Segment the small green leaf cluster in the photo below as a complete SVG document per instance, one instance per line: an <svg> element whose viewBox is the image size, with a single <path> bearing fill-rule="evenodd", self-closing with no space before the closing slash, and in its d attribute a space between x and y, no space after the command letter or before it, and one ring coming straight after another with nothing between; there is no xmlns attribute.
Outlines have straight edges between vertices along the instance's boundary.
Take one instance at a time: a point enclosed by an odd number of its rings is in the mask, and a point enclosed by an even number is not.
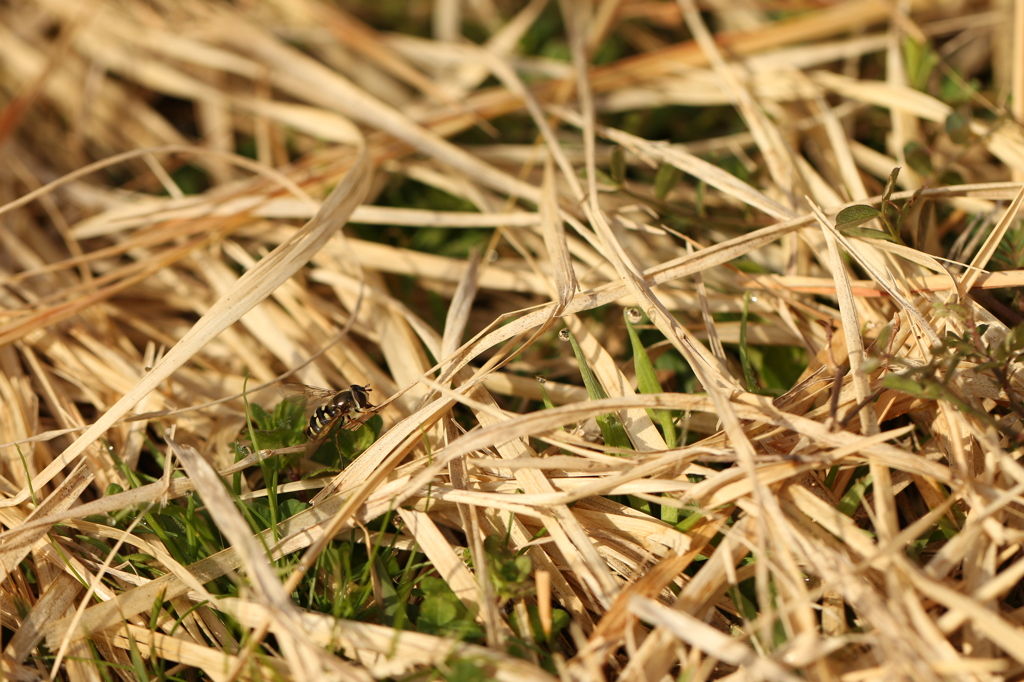
<svg viewBox="0 0 1024 682"><path fill-rule="evenodd" d="M883 388L893 389L925 400L943 400L952 404L965 413L976 417L986 424L1002 428L992 415L965 401L949 386L960 364L965 361L974 363L973 372L987 375L995 386L1002 390L1011 410L1024 418L1024 401L1010 381L1011 365L1024 362L1024 323L1010 330L1000 342L989 342L984 339L988 325L970 326L960 334L949 332L933 350L933 358L928 364L913 366L894 358L889 361L909 367L903 373L886 375L882 383ZM1024 441L1024 434L1009 433L1015 443ZM946 314L957 314L954 306Z"/></svg>
<svg viewBox="0 0 1024 682"><path fill-rule="evenodd" d="M420 580L417 588L412 594L420 599L412 614L415 629L420 632L464 640L480 640L483 636L483 630L475 621L475 608L472 612L457 596L443 579L435 576L426 576Z"/></svg>
<svg viewBox="0 0 1024 682"><path fill-rule="evenodd" d="M94 522L125 530L139 519L132 532L161 545L179 564L188 565L224 549L224 541L205 508L198 493L188 493L182 498L166 505L147 504L123 509L106 515L89 517ZM156 578L167 572L155 558L143 552L118 553L115 562L131 565L133 571L149 578ZM157 478L130 469L121 461L116 462L130 490L156 482ZM104 557L111 549L100 540L81 534L77 538L84 543L94 546ZM125 492L121 485L115 483L108 486L106 496Z"/></svg>
<svg viewBox="0 0 1024 682"><path fill-rule="evenodd" d="M274 408L272 412L267 412L261 405L254 403L249 403L249 416L256 430L259 442L259 447L265 449L275 449L288 447L300 444L304 439L303 431L306 424L304 407L299 403L287 400L282 400Z"/></svg>
<svg viewBox="0 0 1024 682"><path fill-rule="evenodd" d="M485 538L484 547L489 573L497 595L502 603L531 594L534 588L530 577L533 571L532 561L528 555L511 551L503 537L498 535L492 535Z"/></svg>
<svg viewBox="0 0 1024 682"><path fill-rule="evenodd" d="M543 630L538 606L529 603L526 608L528 624L520 623L519 613L513 610L509 615L509 623L513 630L520 633L529 633L529 640L525 634L507 643L508 653L521 658L528 658L531 653L537 656L542 667L552 673L557 673L551 653L555 651L565 654L559 643L559 635L569 626L570 618L566 611L559 609L553 609L551 615L551 632L547 634Z"/></svg>
<svg viewBox="0 0 1024 682"><path fill-rule="evenodd" d="M485 537L484 546L489 575L501 608L505 608L509 602L532 596L535 591L535 584L532 578L533 564L529 556L522 552L516 553L509 549L506 538L499 535ZM561 650L558 640L560 633L568 627L570 619L568 613L561 609L551 609L551 631L546 634L541 622L539 607L535 604L526 603L527 624L520 622L519 610L509 610L508 618L513 631L520 634L506 642L510 654L524 658L534 655L543 667L553 673L557 672L552 657L552 651Z"/></svg>
<svg viewBox="0 0 1024 682"><path fill-rule="evenodd" d="M900 234L901 225L911 206L913 200L905 202L902 206L890 199L894 191L900 168L896 167L891 173L881 200L881 209L862 204L850 206L840 211L836 218L836 229L845 236L884 240L897 244L903 244ZM874 219L879 219L885 229L878 230L860 226Z"/></svg>
<svg viewBox="0 0 1024 682"><path fill-rule="evenodd" d="M951 105L966 103L977 97L983 86L980 80L976 78L966 79L948 64L944 64L942 59L931 44L919 42L912 37L908 36L903 39L903 56L909 82L915 89L937 95L940 100ZM931 87L933 74L940 65L944 72L937 88Z"/></svg>
<svg viewBox="0 0 1024 682"><path fill-rule="evenodd" d="M303 608L330 614L334 617L383 624L403 630L419 618L415 605L416 587L421 572L429 570L429 564L422 562L422 553L398 549L395 544L398 534L393 523L393 514L389 513L367 524L372 540L369 545L356 539L366 539L362 531L353 531L344 538L329 544L294 593L295 600ZM300 553L286 557L282 562L284 571L289 570L289 565L300 558Z"/></svg>

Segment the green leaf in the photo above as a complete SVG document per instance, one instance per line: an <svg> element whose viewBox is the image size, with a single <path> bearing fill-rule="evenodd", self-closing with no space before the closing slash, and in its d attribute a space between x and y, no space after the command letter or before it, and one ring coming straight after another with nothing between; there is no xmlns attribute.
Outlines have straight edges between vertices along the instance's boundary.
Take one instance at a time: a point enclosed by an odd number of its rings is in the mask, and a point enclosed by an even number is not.
<svg viewBox="0 0 1024 682"><path fill-rule="evenodd" d="M537 381L540 386L542 397L542 401L546 409L552 409L555 407L553 402L550 397L545 387L546 380L541 377L537 377Z"/></svg>
<svg viewBox="0 0 1024 682"><path fill-rule="evenodd" d="M918 173L925 176L930 176L933 172L930 153L926 147L917 141L909 141L904 148L904 155L909 166Z"/></svg>
<svg viewBox="0 0 1024 682"><path fill-rule="evenodd" d="M895 167L891 172L886 185L883 195L882 204L889 202L892 194L895 190L898 177L900 171L900 167Z"/></svg>
<svg viewBox="0 0 1024 682"><path fill-rule="evenodd" d="M632 346L634 366L640 392L644 394L658 394L664 391L657 378L654 367L633 325L629 320L628 310L624 314L626 321L626 325ZM674 449L677 445L677 436L671 412L667 410L646 410L652 419L660 423L667 446Z"/></svg>
<svg viewBox="0 0 1024 682"><path fill-rule="evenodd" d="M627 450L632 449L632 445L621 423L615 414L605 414L594 417L600 428L606 445L613 448ZM591 400L600 400L608 397L600 383L587 362L580 347L572 334L566 329L565 331L570 341L579 366L581 375L589 396Z"/></svg>
<svg viewBox="0 0 1024 682"><path fill-rule="evenodd" d="M288 400L282 400L276 405L272 416L273 420L273 424L270 428L294 428L300 424L304 426L306 421L305 409L301 403Z"/></svg>
<svg viewBox="0 0 1024 682"><path fill-rule="evenodd" d="M1013 328L1007 336L1005 342L1007 350L1011 353L1015 353L1024 350L1024 323Z"/></svg>
<svg viewBox="0 0 1024 682"><path fill-rule="evenodd" d="M532 559L527 554L519 554L513 561L516 573L516 582L522 582L528 578L533 569Z"/></svg>
<svg viewBox="0 0 1024 682"><path fill-rule="evenodd" d="M705 203L705 199L707 191L707 183L703 180L698 180L696 187L696 195L694 201L694 209L697 216L703 218L707 216L707 212Z"/></svg>
<svg viewBox="0 0 1024 682"><path fill-rule="evenodd" d="M305 510L310 506L308 504L299 500L293 498L289 498L280 502L279 509L281 518L289 518Z"/></svg>
<svg viewBox="0 0 1024 682"><path fill-rule="evenodd" d="M653 512L649 501L632 495L627 495L630 507L649 516L656 516Z"/></svg>
<svg viewBox="0 0 1024 682"><path fill-rule="evenodd" d="M568 613L560 609L553 609L551 613L551 630L550 635L544 633L540 617L540 611L537 605L531 603L527 608L527 612L529 617L531 633L534 641L540 643L547 641L550 642L569 624L569 618Z"/></svg>
<svg viewBox="0 0 1024 682"><path fill-rule="evenodd" d="M383 613L386 620L394 623L396 618L404 618L405 614L404 609L404 603L400 599L393 580L385 564L378 555L373 561L378 574L381 578L380 583L380 588L383 595Z"/></svg>
<svg viewBox="0 0 1024 682"><path fill-rule="evenodd" d="M837 507L840 512L848 516L852 517L864 498L867 488L871 485L872 479L870 475L866 475L853 484L842 497Z"/></svg>
<svg viewBox="0 0 1024 682"><path fill-rule="evenodd" d="M145 680L149 679L149 674L135 640L130 631L128 634L130 659L132 669L137 679L141 680Z"/></svg>
<svg viewBox="0 0 1024 682"><path fill-rule="evenodd" d="M962 175L954 169L947 169L941 174L938 185L961 185L966 183Z"/></svg>
<svg viewBox="0 0 1024 682"><path fill-rule="evenodd" d="M566 330L566 334L570 342L577 360L582 378L590 400L599 400L607 398L608 396L588 363L572 333Z"/></svg>
<svg viewBox="0 0 1024 682"><path fill-rule="evenodd" d="M659 200L663 200L682 178L683 173L677 168L669 164L662 164L657 171L654 182L656 196Z"/></svg>
<svg viewBox="0 0 1024 682"><path fill-rule="evenodd" d="M729 589L730 596L738 612L745 618L749 620L753 620L757 618L758 612L757 606L748 598L742 592L739 588L734 586Z"/></svg>
<svg viewBox="0 0 1024 682"><path fill-rule="evenodd" d="M600 168L595 168L595 176L599 185L608 186L619 186L622 184L616 181L613 177ZM585 177L586 172L584 169L580 175Z"/></svg>
<svg viewBox="0 0 1024 682"><path fill-rule="evenodd" d="M252 403L249 406L250 417L258 429L268 431L274 428L274 421L272 416L258 404Z"/></svg>
<svg viewBox="0 0 1024 682"><path fill-rule="evenodd" d="M703 518L703 513L699 510L695 508L687 513L683 510L676 510L681 513L685 513L687 515L680 521L673 525L677 530L683 533L686 533L698 524L697 523Z"/></svg>
<svg viewBox="0 0 1024 682"><path fill-rule="evenodd" d="M908 36L903 41L904 62L906 66L907 76L912 87L918 90L925 91L930 77L935 67L941 61L930 45L926 43L919 43Z"/></svg>
<svg viewBox="0 0 1024 682"><path fill-rule="evenodd" d="M118 554L119 559L135 564L145 564L151 562L156 561L155 557L151 555L143 553L132 553L130 554L122 555ZM109 551L109 547L105 548ZM137 570L138 566L135 567Z"/></svg>
<svg viewBox="0 0 1024 682"><path fill-rule="evenodd" d="M860 227L852 227L850 228L839 229L841 233L846 236L870 239L878 239L888 241L894 243L900 243L893 235L883 231L870 228Z"/></svg>
<svg viewBox="0 0 1024 682"><path fill-rule="evenodd" d="M481 662L473 660L461 659L448 663L448 671L444 676L445 682L487 682L490 678L487 673Z"/></svg>
<svg viewBox="0 0 1024 682"><path fill-rule="evenodd" d="M254 448L265 449L278 449L304 443L305 437L302 433L306 423L304 406L291 400L281 400L274 408L273 412L267 412L262 406L246 401L247 411L250 425L249 434Z"/></svg>
<svg viewBox="0 0 1024 682"><path fill-rule="evenodd" d="M743 307L741 317L739 348L740 359L743 370L747 390L751 392L757 392L758 387L757 383L750 360L747 345L747 326L749 309L749 305L751 294L749 289L744 292Z"/></svg>
<svg viewBox="0 0 1024 682"><path fill-rule="evenodd" d="M493 534L485 537L483 545L485 553L492 562L504 560L505 556L508 552L505 540L501 535Z"/></svg>
<svg viewBox="0 0 1024 682"><path fill-rule="evenodd" d="M763 391L773 394L781 395L795 385L806 368L808 363L805 348L793 346L755 346L747 348L751 355L752 363L759 375L759 380Z"/></svg>
<svg viewBox="0 0 1024 682"><path fill-rule="evenodd" d="M865 205L855 205L843 209L837 214L836 221L836 228L843 232L876 218L881 217L881 212L877 209L871 206Z"/></svg>
<svg viewBox="0 0 1024 682"><path fill-rule="evenodd" d="M622 147L618 146L614 146L611 151L609 169L609 175L616 184L621 185L624 183L626 175L625 153Z"/></svg>
<svg viewBox="0 0 1024 682"><path fill-rule="evenodd" d="M885 388L900 391L916 397L925 397L926 387L920 383L903 374L889 374L883 380L881 385Z"/></svg>
<svg viewBox="0 0 1024 682"><path fill-rule="evenodd" d="M950 105L955 106L969 103L974 96L985 87L978 78L971 78L965 82L962 77L954 78L946 76L941 79L939 89L938 97L944 102Z"/></svg>
<svg viewBox="0 0 1024 682"><path fill-rule="evenodd" d="M860 372L867 374L870 374L876 371L881 365L879 358L869 356L863 360L860 366Z"/></svg>
<svg viewBox="0 0 1024 682"><path fill-rule="evenodd" d="M937 529L944 540L951 540L961 531L948 518L942 517L937 520Z"/></svg>
<svg viewBox="0 0 1024 682"><path fill-rule="evenodd" d="M149 621L148 621L151 631L155 631L163 608L164 600L164 593L161 591L154 599L151 609Z"/></svg>
<svg viewBox="0 0 1024 682"><path fill-rule="evenodd" d="M353 459L364 451L375 442L383 426L383 419L378 415L373 415L356 430L338 429L336 436L343 456L348 459Z"/></svg>
<svg viewBox="0 0 1024 682"><path fill-rule="evenodd" d="M420 605L418 624L422 624L436 628L441 628L453 622L458 615L458 606L451 602L455 595L449 596L432 595L425 598Z"/></svg>
<svg viewBox="0 0 1024 682"><path fill-rule="evenodd" d="M945 129L950 138L955 144L965 145L971 140L971 133L968 120L964 115L956 110L945 119Z"/></svg>
<svg viewBox="0 0 1024 682"><path fill-rule="evenodd" d="M453 594L452 590L444 580L435 576L426 576L420 582L420 590L426 595L448 595Z"/></svg>
<svg viewBox="0 0 1024 682"><path fill-rule="evenodd" d="M484 549L487 556L487 564L498 595L504 597L510 597L523 592L528 586L527 582L533 570L532 558L525 554L515 554L507 546L507 540L503 536L491 535L484 539Z"/></svg>

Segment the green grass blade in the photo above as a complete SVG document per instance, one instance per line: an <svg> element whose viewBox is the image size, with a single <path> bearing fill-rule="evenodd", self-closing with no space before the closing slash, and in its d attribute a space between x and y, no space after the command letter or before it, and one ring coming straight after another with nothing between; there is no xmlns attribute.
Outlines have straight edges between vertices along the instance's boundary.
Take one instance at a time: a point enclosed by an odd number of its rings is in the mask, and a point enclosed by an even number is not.
<svg viewBox="0 0 1024 682"><path fill-rule="evenodd" d="M644 394L661 394L663 390L657 378L654 367L626 311L624 314L633 352L634 367L640 392ZM667 410L653 410L646 410L653 420L661 424L665 441L669 448L675 448L678 443L677 435L672 414Z"/></svg>
<svg viewBox="0 0 1024 682"><path fill-rule="evenodd" d="M704 514L696 507L691 510L682 510L674 509L677 517L682 517L673 524L677 530L683 533L687 533L692 529L704 518ZM667 508L667 506L663 506L663 510Z"/></svg>
<svg viewBox="0 0 1024 682"><path fill-rule="evenodd" d="M542 401L544 405L545 409L553 409L555 406L548 393L546 390L545 385L546 381L542 378L538 376L537 380L541 390L542 397Z"/></svg>
<svg viewBox="0 0 1024 682"><path fill-rule="evenodd" d="M758 387L751 364L747 346L747 327L749 308L749 304L751 295L749 290L744 293L743 307L741 319L739 346L740 358L746 384L747 390L751 392L757 392Z"/></svg>
<svg viewBox="0 0 1024 682"><path fill-rule="evenodd" d="M862 502L869 486L871 485L872 479L870 475L866 475L853 484L842 497L837 508L842 513L848 516L852 517Z"/></svg>

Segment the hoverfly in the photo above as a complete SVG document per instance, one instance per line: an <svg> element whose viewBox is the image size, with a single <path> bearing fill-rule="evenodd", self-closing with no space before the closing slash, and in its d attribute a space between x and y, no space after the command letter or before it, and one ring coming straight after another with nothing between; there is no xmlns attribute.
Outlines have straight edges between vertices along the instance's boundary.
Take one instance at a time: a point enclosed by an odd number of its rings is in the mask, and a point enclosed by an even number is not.
<svg viewBox="0 0 1024 682"><path fill-rule="evenodd" d="M340 391L313 387L302 384L291 383L284 386L290 400L318 404L311 416L304 433L310 440L307 450L315 450L326 438L336 425L345 428L355 428L363 422L357 416L372 413L376 407L369 403L368 394L371 390L368 386L351 385L349 389Z"/></svg>

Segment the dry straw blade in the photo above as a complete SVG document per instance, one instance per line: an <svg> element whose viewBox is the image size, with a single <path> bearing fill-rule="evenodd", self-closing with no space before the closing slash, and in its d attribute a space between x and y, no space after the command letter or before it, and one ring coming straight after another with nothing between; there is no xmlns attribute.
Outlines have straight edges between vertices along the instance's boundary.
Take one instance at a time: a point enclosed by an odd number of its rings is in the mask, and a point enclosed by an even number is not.
<svg viewBox="0 0 1024 682"><path fill-rule="evenodd" d="M5 626L4 677L188 676L200 668L212 679L660 680L665 679L998 679L1021 668L1019 509L1024 502L1021 298L1024 270L1021 109L1024 10L865 0L795 8L689 2L406 2L397 16L390 4L176 2L89 5L48 0L0 7L0 84L11 100L0 118L3 199L0 252L0 551ZM309 418L278 394L281 379L338 389L369 384L380 408L361 430L303 437ZM852 210L886 226L838 224ZM576 349L556 340L565 326Z"/></svg>

